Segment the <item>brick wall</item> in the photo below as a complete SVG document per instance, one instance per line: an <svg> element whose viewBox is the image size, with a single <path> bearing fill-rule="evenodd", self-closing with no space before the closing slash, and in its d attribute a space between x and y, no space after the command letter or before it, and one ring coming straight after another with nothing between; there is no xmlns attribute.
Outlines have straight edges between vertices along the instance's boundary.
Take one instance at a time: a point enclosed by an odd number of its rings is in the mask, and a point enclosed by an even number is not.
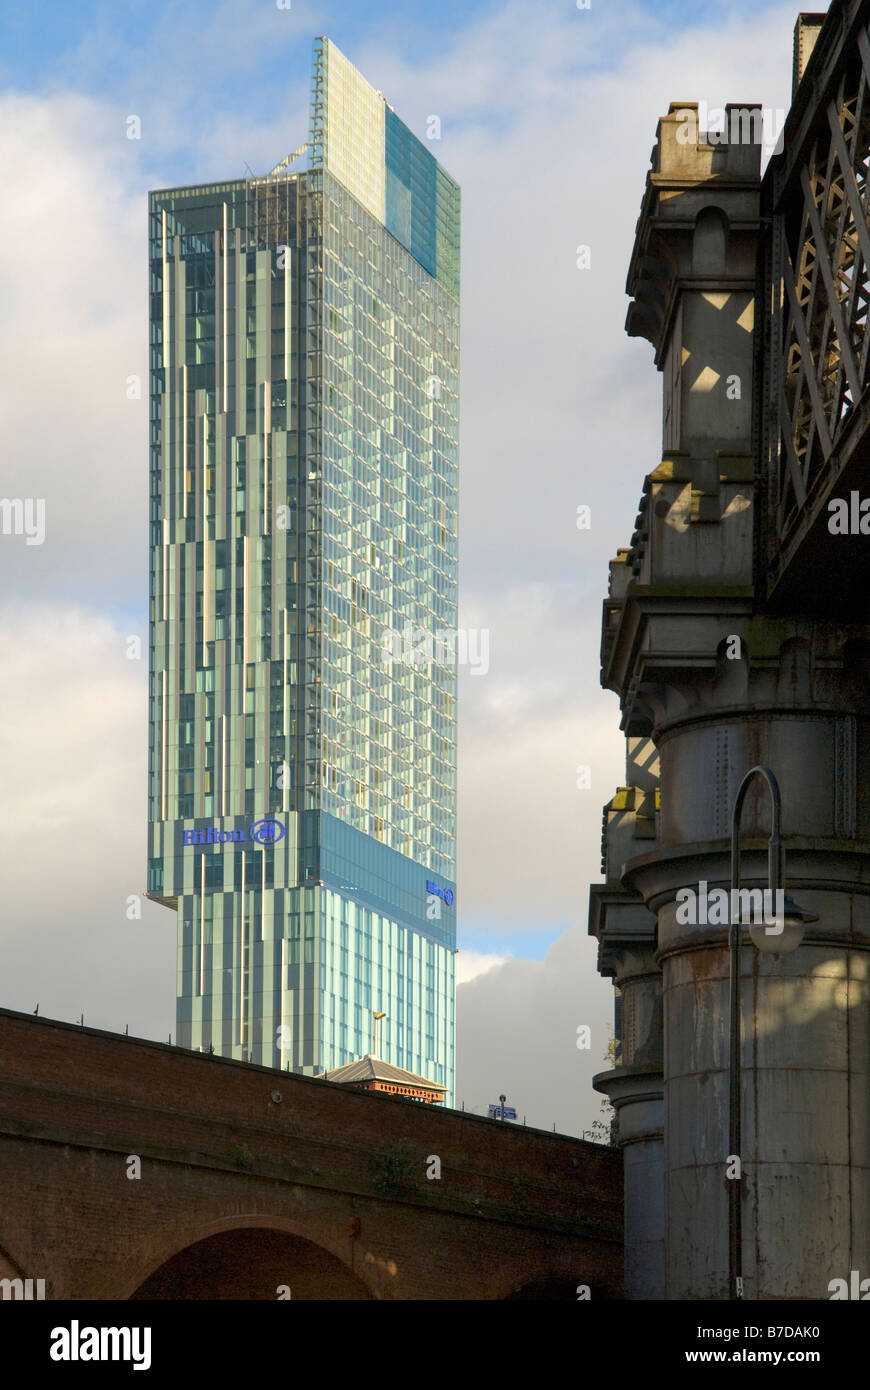
<svg viewBox="0 0 870 1390"><path fill-rule="evenodd" d="M0 1266L49 1282L49 1297L127 1298L153 1275L161 1296L223 1297L275 1297L276 1281L294 1286L293 1297L502 1298L530 1285L591 1286L594 1294L618 1297L622 1279L620 1154L559 1135L507 1125L382 1094L344 1089L331 1083L0 1010L0 1164L5 1192L0 1214ZM141 1179L128 1179L129 1155L141 1159ZM441 1179L426 1177L440 1159Z"/></svg>

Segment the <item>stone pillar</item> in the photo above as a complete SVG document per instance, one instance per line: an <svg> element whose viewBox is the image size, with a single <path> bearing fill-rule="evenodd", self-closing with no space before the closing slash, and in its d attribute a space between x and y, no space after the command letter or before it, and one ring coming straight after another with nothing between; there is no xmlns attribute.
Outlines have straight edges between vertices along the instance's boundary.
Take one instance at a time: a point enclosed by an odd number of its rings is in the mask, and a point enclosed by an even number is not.
<svg viewBox="0 0 870 1390"><path fill-rule="evenodd" d="M625 888L621 876L623 865L654 839L658 795L658 757L650 739L627 739L627 786L621 787L605 809L602 866L606 882L592 887L590 901L590 931L599 940L599 971L614 980L616 991L615 1026L618 1066L593 1078L594 1087L610 1098L615 1110L624 1162L625 1297L630 1300L664 1298L664 1174L661 971L655 957L656 921L637 892Z"/></svg>
<svg viewBox="0 0 870 1390"><path fill-rule="evenodd" d="M662 1075L659 1067L618 1067L593 1079L596 1088L609 1096L616 1112L624 1163L624 1237L625 1245L624 1280L625 1298L631 1300L661 1300L665 1295L664 1184L663 1109Z"/></svg>
<svg viewBox="0 0 870 1390"><path fill-rule="evenodd" d="M759 196L759 144L701 140L687 104L661 119L630 268L628 332L649 338L664 378L664 457L646 478L632 544L612 562L602 645L603 684L619 693L629 748L654 747L661 781L652 820L648 790L623 788L608 808L606 883L592 888L591 927L601 942L600 969L613 977L637 1017L652 1017L660 993L665 1048L653 1060L626 1047L618 1068L595 1082L612 1097L625 1130L627 1282L631 1297L653 1297L656 1251L664 1248L663 1296L680 1300L728 1297L728 917L713 910L691 922L677 906L680 891L729 887L730 816L740 779L755 764L769 765L781 783L788 892L819 917L794 955L760 955L748 941L742 952L744 1272L747 1299L828 1298L828 1283L857 1269L870 1278L870 782L870 662L870 626L764 611L756 581L756 495L752 424L753 331ZM745 803L742 878L745 886L765 886L769 810L760 778ZM660 1231L635 1214L655 1209L659 1161L663 1166L664 1213ZM728 107L726 129L747 114ZM663 1109L663 1150L655 1132Z"/></svg>

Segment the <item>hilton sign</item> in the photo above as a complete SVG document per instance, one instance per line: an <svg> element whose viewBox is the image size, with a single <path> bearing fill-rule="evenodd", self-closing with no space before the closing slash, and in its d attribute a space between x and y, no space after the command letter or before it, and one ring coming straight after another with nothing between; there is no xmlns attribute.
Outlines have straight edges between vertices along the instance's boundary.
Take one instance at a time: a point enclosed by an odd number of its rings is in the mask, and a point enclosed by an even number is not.
<svg viewBox="0 0 870 1390"><path fill-rule="evenodd" d="M285 827L273 819L261 819L251 825L246 835L244 829L225 830L212 826L200 829L183 830L183 843L184 847L212 845L231 843L245 843L246 837L263 846L273 845L285 837Z"/></svg>
<svg viewBox="0 0 870 1390"><path fill-rule="evenodd" d="M427 881L426 888L428 894L433 895L443 900L448 906L452 906L454 902L454 894L452 890L442 888L432 881Z"/></svg>

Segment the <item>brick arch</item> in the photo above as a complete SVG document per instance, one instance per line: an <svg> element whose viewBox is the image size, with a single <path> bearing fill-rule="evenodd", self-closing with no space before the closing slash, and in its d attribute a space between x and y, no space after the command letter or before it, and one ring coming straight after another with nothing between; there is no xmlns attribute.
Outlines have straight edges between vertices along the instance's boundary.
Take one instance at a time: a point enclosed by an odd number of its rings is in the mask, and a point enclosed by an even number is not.
<svg viewBox="0 0 870 1390"><path fill-rule="evenodd" d="M277 1300L279 1286L289 1286L291 1298L306 1300L316 1299L369 1300L374 1296L362 1272L329 1248L330 1241L305 1229L304 1223L252 1213L217 1219L183 1233L176 1231L173 1240L134 1277L121 1299L249 1299Z"/></svg>
<svg viewBox="0 0 870 1390"><path fill-rule="evenodd" d="M589 1286L591 1301L623 1300L624 1296L621 1280L611 1262L591 1240L585 1250L565 1252L551 1250L542 1252L538 1258L524 1258L515 1262L512 1268L505 1266L497 1278L490 1278L487 1299L495 1301L538 1300L577 1301L577 1288L581 1285Z"/></svg>

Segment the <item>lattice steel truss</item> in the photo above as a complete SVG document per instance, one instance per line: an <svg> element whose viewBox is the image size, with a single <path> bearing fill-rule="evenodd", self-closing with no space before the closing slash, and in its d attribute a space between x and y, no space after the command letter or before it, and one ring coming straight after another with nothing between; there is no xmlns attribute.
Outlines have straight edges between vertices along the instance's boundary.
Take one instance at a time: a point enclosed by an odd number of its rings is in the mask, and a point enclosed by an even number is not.
<svg viewBox="0 0 870 1390"><path fill-rule="evenodd" d="M761 560L767 571L762 587L769 595L836 486L847 452L850 456L866 425L864 396L868 386L870 275L870 32L870 0L840 0L831 10L787 123L784 152L772 161L764 180L763 211L769 228L763 258L763 311L760 452L766 472L766 511Z"/></svg>

